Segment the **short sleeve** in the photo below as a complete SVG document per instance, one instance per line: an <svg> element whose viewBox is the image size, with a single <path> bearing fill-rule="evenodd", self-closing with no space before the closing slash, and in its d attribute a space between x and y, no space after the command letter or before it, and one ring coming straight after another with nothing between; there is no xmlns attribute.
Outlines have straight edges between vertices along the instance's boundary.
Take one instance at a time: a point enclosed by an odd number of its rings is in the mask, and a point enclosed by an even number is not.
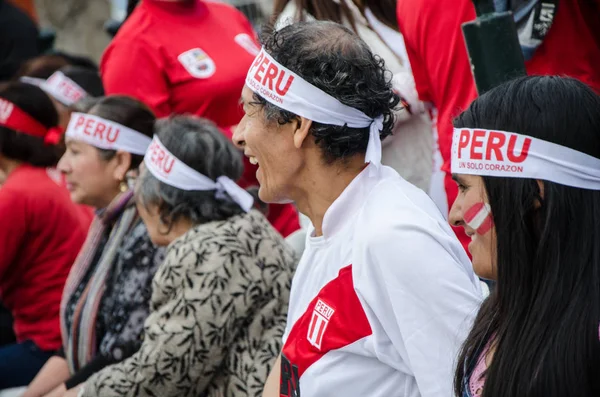
<svg viewBox="0 0 600 397"><path fill-rule="evenodd" d="M16 259L18 253L26 236L27 231L26 200L19 193L12 190L4 189L0 189L0 222L2 226L0 230L0 278L9 267Z"/></svg>
<svg viewBox="0 0 600 397"><path fill-rule="evenodd" d="M452 382L457 354L477 312L481 297L479 285L468 268L469 263L456 256L451 244L458 246L458 242L440 227L424 227L413 223L389 228L383 228L366 237L354 260L361 265L355 286L359 296L377 319L374 323L380 323L395 351L414 377L422 397L452 396Z"/></svg>
<svg viewBox="0 0 600 397"><path fill-rule="evenodd" d="M104 53L101 62L101 74L104 87L107 95L120 94L132 96L146 103L155 113L159 117L169 116L172 111L169 100L170 96L166 68L159 49L140 39L131 40L128 38L120 40L118 36Z"/></svg>

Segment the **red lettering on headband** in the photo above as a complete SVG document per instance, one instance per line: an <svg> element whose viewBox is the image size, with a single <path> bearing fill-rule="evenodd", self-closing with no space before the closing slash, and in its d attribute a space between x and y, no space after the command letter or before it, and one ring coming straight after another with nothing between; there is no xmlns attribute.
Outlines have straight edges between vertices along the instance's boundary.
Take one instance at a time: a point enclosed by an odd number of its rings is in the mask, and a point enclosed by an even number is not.
<svg viewBox="0 0 600 397"><path fill-rule="evenodd" d="M462 158L462 150L469 148L469 155L471 160L501 161L505 161L505 157L509 161L515 163L520 163L526 160L532 142L532 138L525 138L521 149L517 156L515 148L518 136L514 134L510 134L507 146L506 137L507 133L497 131L477 130L473 130L473 134L467 129L460 130L458 145L458 158Z"/></svg>
<svg viewBox="0 0 600 397"><path fill-rule="evenodd" d="M101 141L103 139L103 135L105 128L106 130L106 125L103 123L98 122L96 125L96 127L93 135L95 137L99 136Z"/></svg>
<svg viewBox="0 0 600 397"><path fill-rule="evenodd" d="M473 160L481 160L483 157L483 152L475 152L476 147L477 148L482 148L483 146L484 141L481 139L485 137L486 133L484 130L474 130L473 132L470 153L470 158Z"/></svg>
<svg viewBox="0 0 600 397"><path fill-rule="evenodd" d="M510 135L508 147L507 156L510 161L515 163L519 163L523 162L527 158L529 149L532 142L532 138L525 138L523 145L520 151L520 155L518 156L515 155L515 148L517 137L516 135Z"/></svg>
<svg viewBox="0 0 600 397"><path fill-rule="evenodd" d="M251 69L257 69L253 75L253 79L264 87L268 87L271 92L275 88L275 92L281 96L285 96L289 89L294 79L293 75L286 73L286 69L280 69L276 63L272 62L265 54L261 53L254 62ZM274 81L277 77L277 82ZM286 80L286 75L288 75Z"/></svg>
<svg viewBox="0 0 600 397"><path fill-rule="evenodd" d="M280 95L282 96L286 95L286 94L290 87L294 79L294 76L292 75L289 76L286 85L282 88L281 89L282 82L285 76L285 71L281 69L279 76L276 87L276 92Z"/></svg>
<svg viewBox="0 0 600 397"><path fill-rule="evenodd" d="M258 68L255 73L255 79L260 82L264 85L264 81L262 81L263 77L261 74L262 73L266 70L266 65L270 62L268 58L266 57L264 57Z"/></svg>
<svg viewBox="0 0 600 397"><path fill-rule="evenodd" d="M487 146L486 149L486 156L485 156L487 160L491 160L491 154L493 150L497 161L504 161L502 153L502 147L504 146L506 139L503 133L493 131L489 133Z"/></svg>
<svg viewBox="0 0 600 397"><path fill-rule="evenodd" d="M462 149L463 149L467 148L469 143L470 137L470 131L466 129L462 129L460 133L459 141L458 146L458 158L461 158Z"/></svg>
<svg viewBox="0 0 600 397"><path fill-rule="evenodd" d="M270 63L267 69L265 77L263 81L263 85L266 85L268 82L268 86L269 90L273 90L273 87L274 81L277 76L278 69L277 66L272 63Z"/></svg>
<svg viewBox="0 0 600 397"><path fill-rule="evenodd" d="M76 129L80 127L84 124L85 120L85 116L81 115L82 116L79 116L77 120L74 128Z"/></svg>
<svg viewBox="0 0 600 397"><path fill-rule="evenodd" d="M111 126L108 130L106 137L106 140L111 143L117 142L116 141L120 132L120 130Z"/></svg>
<svg viewBox="0 0 600 397"><path fill-rule="evenodd" d="M94 120L92 119L88 119L85 123L84 132L86 135L93 136L94 131L93 133Z"/></svg>
<svg viewBox="0 0 600 397"><path fill-rule="evenodd" d="M265 56L263 52L261 52L257 58L255 60L251 67L251 69L253 69L257 66L258 66Z"/></svg>
<svg viewBox="0 0 600 397"><path fill-rule="evenodd" d="M164 151L158 143L154 142L149 149L151 153L150 157L150 161L158 168L161 173L168 175L172 171L174 164L175 159Z"/></svg>

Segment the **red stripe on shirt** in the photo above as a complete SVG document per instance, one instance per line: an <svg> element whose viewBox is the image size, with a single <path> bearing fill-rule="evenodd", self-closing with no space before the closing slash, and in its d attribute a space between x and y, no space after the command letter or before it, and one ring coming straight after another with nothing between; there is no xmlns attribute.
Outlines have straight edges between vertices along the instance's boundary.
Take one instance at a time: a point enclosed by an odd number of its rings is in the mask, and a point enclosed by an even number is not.
<svg viewBox="0 0 600 397"><path fill-rule="evenodd" d="M332 350L340 349L372 334L372 330L353 285L352 264L339 271L338 276L323 287L315 298L311 301L303 315L295 322L287 339L282 352L281 391L281 396L294 396L299 395L299 390L298 380L308 369L328 352ZM334 310L328 321L317 324L318 318L325 319L316 313L315 306L319 300ZM309 334L314 336L313 340L320 341L320 349L309 342ZM316 337L313 332L317 332Z"/></svg>

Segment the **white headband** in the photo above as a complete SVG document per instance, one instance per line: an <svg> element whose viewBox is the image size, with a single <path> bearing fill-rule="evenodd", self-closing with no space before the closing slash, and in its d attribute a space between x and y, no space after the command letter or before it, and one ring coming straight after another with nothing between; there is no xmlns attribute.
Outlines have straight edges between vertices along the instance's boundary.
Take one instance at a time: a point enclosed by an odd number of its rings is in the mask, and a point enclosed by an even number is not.
<svg viewBox="0 0 600 397"><path fill-rule="evenodd" d="M204 175L193 169L174 156L162 143L155 134L144 158L145 166L159 181L182 190L189 191L203 191L216 190L218 195L224 191L246 212L251 209L254 201L253 197L229 178L225 176L221 176L216 179L216 182Z"/></svg>
<svg viewBox="0 0 600 397"><path fill-rule="evenodd" d="M559 184L583 189L600 190L600 159L566 147L524 135L510 132L479 129L455 129L453 135L451 173L487 176L510 177L546 180Z"/></svg>
<svg viewBox="0 0 600 397"><path fill-rule="evenodd" d="M45 80L41 78L31 77L27 76L23 76L19 78L19 81L32 85L39 87L45 82Z"/></svg>
<svg viewBox="0 0 600 397"><path fill-rule="evenodd" d="M378 167L381 163L381 143L380 132L383 128L383 116L372 118L360 111L344 104L323 91L307 82L299 76L274 60L263 48L255 59L248 72L246 79L246 86L269 102L285 110L319 123L340 126L347 125L352 128L360 128L371 127L365 161Z"/></svg>
<svg viewBox="0 0 600 397"><path fill-rule="evenodd" d="M38 86L47 93L66 106L70 106L88 95L86 91L71 79L58 70L50 76L47 80L43 81Z"/></svg>
<svg viewBox="0 0 600 397"><path fill-rule="evenodd" d="M84 142L100 149L115 150L122 150L133 154L144 155L151 142L149 137L139 132L112 121L88 114L73 112L65 134L69 138Z"/></svg>

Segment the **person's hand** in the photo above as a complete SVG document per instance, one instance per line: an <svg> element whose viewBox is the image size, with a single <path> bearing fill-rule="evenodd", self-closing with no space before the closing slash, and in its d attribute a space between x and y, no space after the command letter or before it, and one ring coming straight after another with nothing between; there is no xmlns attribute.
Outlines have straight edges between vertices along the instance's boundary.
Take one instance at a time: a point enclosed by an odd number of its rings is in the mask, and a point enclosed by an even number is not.
<svg viewBox="0 0 600 397"><path fill-rule="evenodd" d="M43 397L63 397L67 391L66 387L64 383L61 384L49 393L48 393Z"/></svg>

